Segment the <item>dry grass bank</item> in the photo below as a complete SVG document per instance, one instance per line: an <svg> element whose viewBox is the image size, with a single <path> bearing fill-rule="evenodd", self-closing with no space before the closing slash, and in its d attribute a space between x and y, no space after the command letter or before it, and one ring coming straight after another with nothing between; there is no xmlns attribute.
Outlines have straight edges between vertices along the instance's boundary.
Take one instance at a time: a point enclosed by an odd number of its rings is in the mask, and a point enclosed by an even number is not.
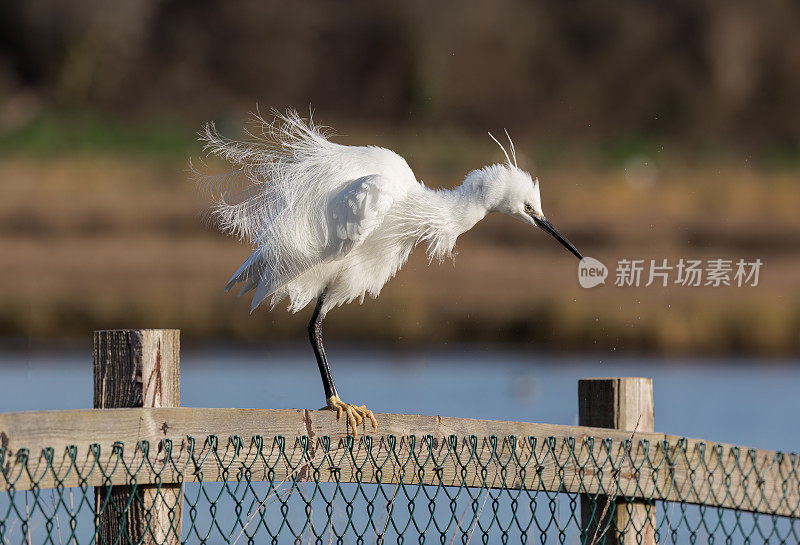
<svg viewBox="0 0 800 545"><path fill-rule="evenodd" d="M545 210L553 221L586 254L604 261L612 270L608 285L586 291L577 285L575 260L547 237L505 217L491 217L461 238L456 262L428 265L424 253L418 252L376 300L334 311L327 325L331 338L396 340L407 342L486 341L536 344L558 350L594 350L619 353L644 350L666 353L756 353L770 355L800 354L800 215L796 172L772 172L742 167L645 170L610 168L600 172L565 165L539 170ZM291 316L282 310L248 313L249 302L222 291L223 283L249 252L243 245L206 229L198 217L199 205L180 159L89 157L37 159L7 156L0 161L0 336L84 336L93 328L134 327L178 327L188 336L252 339L304 337L306 314ZM614 266L619 258L680 258L760 258L764 263L758 288L613 287ZM412 164L429 185L451 185L465 169L487 158L441 162L414 149Z"/></svg>

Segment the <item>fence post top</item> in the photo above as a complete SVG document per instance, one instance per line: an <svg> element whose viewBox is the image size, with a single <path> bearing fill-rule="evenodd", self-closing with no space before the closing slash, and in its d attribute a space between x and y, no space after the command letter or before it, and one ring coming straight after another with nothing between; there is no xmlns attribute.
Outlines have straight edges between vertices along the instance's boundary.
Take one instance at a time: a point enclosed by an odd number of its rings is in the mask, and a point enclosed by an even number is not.
<svg viewBox="0 0 800 545"><path fill-rule="evenodd" d="M645 381L652 382L652 378L648 377L585 377L579 379L580 382L589 381Z"/></svg>
<svg viewBox="0 0 800 545"><path fill-rule="evenodd" d="M117 328L115 329L104 329L94 330L94 333L104 333L127 332L153 332L157 331L164 332L180 332L180 328Z"/></svg>

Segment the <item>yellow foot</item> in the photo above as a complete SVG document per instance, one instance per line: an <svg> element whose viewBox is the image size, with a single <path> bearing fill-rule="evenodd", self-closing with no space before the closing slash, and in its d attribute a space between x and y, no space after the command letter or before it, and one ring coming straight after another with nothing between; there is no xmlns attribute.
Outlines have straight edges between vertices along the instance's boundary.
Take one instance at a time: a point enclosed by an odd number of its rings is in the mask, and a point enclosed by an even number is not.
<svg viewBox="0 0 800 545"><path fill-rule="evenodd" d="M367 409L365 405L358 406L344 402L337 396L332 396L327 399L327 409L333 410L337 410L337 421L339 421L343 413L346 415L348 424L349 424L354 436L357 436L357 426L363 423L365 419L370 419L373 429L377 430L377 422L371 410Z"/></svg>

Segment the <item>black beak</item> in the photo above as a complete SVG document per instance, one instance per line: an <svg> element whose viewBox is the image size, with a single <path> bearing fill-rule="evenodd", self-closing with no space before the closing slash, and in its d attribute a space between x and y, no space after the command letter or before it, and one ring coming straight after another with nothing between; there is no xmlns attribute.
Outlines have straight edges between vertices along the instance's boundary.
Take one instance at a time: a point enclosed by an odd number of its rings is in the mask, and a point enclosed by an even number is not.
<svg viewBox="0 0 800 545"><path fill-rule="evenodd" d="M530 214L536 225L551 235L574 255L580 260L584 259L581 254L569 240L565 237L545 218Z"/></svg>

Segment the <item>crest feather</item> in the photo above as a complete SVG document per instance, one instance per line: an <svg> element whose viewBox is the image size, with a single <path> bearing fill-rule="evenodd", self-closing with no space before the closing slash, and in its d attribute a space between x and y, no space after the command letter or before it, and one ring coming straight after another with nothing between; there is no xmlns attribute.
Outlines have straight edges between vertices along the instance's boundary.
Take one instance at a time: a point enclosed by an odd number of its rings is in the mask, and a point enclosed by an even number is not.
<svg viewBox="0 0 800 545"><path fill-rule="evenodd" d="M511 160L508 153L502 144L493 136L491 132L488 132L488 134L493 141L498 145L504 154L506 158L507 162L509 166L515 166L511 161Z"/></svg>

